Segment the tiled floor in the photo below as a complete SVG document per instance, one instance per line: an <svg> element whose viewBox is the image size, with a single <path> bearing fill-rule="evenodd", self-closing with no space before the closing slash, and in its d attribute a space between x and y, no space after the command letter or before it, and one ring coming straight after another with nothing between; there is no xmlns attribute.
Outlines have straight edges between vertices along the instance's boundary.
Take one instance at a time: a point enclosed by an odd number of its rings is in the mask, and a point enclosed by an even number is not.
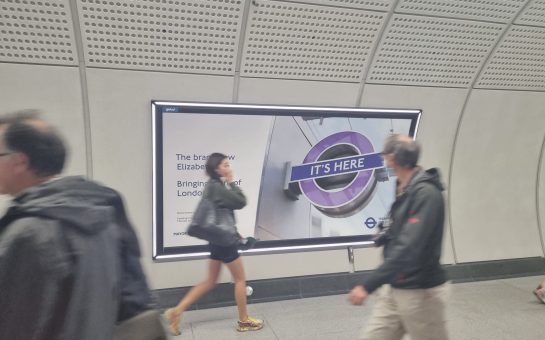
<svg viewBox="0 0 545 340"><path fill-rule="evenodd" d="M265 327L258 332L238 333L234 327L237 317L236 307L229 307L190 311L183 314L182 335L172 339L179 340L215 340L244 339L297 340L330 340L357 339L360 331L370 314L374 302L373 297L362 308L348 305L345 294L322 297L253 304L248 306L251 315L265 320ZM448 312L449 318L449 331L452 340L545 340L545 305L538 302L531 292L544 277L525 277L512 279L453 284Z"/></svg>

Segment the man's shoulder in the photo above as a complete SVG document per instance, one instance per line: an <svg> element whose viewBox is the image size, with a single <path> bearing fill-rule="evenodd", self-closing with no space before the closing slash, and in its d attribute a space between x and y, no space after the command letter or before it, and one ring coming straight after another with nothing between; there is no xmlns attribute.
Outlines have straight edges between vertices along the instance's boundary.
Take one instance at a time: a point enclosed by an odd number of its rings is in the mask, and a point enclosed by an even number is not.
<svg viewBox="0 0 545 340"><path fill-rule="evenodd" d="M19 254L32 255L37 258L49 258L59 260L63 249L61 225L58 221L32 216L18 218L7 225L0 235L0 256L12 254Z"/></svg>
<svg viewBox="0 0 545 340"><path fill-rule="evenodd" d="M19 218L8 224L0 236L0 267L11 266L15 264L26 267L29 272L36 271L37 278L44 273L48 273L48 278L59 277L65 277L71 273L73 264L70 253L64 240L60 222L50 219L43 218L35 216L28 216Z"/></svg>
<svg viewBox="0 0 545 340"><path fill-rule="evenodd" d="M23 216L14 220L7 225L2 233L2 238L1 236L2 243L18 241L31 242L38 244L40 244L52 242L58 238L61 231L61 227L58 221L37 216Z"/></svg>
<svg viewBox="0 0 545 340"><path fill-rule="evenodd" d="M86 192L93 191L105 194L114 195L119 195L118 191L100 182L80 176L67 176L57 181L60 187L66 187L72 189L79 189Z"/></svg>
<svg viewBox="0 0 545 340"><path fill-rule="evenodd" d="M442 190L440 190L437 186L432 183L424 181L414 185L412 189L413 197L417 198L434 198L438 199L443 198L442 194Z"/></svg>

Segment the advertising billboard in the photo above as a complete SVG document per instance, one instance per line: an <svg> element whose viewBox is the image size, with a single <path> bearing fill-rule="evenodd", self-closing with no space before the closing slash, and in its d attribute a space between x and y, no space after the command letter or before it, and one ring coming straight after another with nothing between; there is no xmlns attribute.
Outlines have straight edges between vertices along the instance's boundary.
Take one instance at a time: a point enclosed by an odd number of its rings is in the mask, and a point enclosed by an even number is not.
<svg viewBox="0 0 545 340"><path fill-rule="evenodd" d="M259 241L249 253L299 251L371 244L370 239L381 219L385 217L394 199L395 179L384 165L380 152L386 137L394 133L416 135L421 110L373 109L197 103L154 101L152 105L153 133L153 234L155 259L190 258L207 256L206 242L187 235L186 231L207 181L204 166L208 155L218 151L227 155L235 174L235 181L245 194L248 202L244 209L236 211L237 227L240 235L256 237Z"/></svg>

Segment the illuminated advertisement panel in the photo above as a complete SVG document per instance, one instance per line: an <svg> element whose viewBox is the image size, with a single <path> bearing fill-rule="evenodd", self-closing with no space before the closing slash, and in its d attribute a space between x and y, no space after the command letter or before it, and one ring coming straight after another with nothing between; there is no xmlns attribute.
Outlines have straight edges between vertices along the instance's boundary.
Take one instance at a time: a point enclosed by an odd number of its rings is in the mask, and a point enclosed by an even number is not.
<svg viewBox="0 0 545 340"><path fill-rule="evenodd" d="M206 242L187 235L186 231L207 181L204 166L208 155L216 151L227 155L235 174L235 181L246 195L248 204L243 209L235 211L239 234L260 239L254 249L244 252L250 254L309 250L372 245L371 237L376 231L377 225L386 215L394 198L395 178L385 167L380 153L386 136L395 133L416 135L421 110L372 109L192 103L153 101L152 106L153 132L153 234L155 259L197 258L207 256Z"/></svg>

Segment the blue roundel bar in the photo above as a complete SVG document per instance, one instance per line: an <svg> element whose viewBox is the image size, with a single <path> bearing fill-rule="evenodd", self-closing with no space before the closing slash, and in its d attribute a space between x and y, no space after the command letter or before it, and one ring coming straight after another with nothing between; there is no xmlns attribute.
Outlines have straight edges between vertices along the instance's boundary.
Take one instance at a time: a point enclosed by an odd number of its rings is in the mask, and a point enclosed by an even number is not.
<svg viewBox="0 0 545 340"><path fill-rule="evenodd" d="M310 179L351 173L378 168L384 167L383 160L380 153L372 153L370 154L360 155L334 159L330 160L309 163L298 165L292 167L290 181L295 182Z"/></svg>

